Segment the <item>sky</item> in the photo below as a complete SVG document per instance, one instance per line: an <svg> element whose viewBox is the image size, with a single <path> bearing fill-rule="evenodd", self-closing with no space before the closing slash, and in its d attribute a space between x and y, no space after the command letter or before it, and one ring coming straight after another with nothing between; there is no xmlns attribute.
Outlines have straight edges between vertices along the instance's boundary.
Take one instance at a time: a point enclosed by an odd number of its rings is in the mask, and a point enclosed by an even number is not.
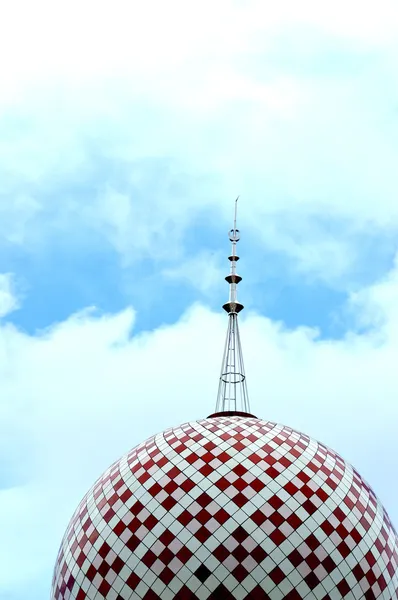
<svg viewBox="0 0 398 600"><path fill-rule="evenodd" d="M49 597L52 571L62 534L81 497L109 464L144 439L168 427L209 415L214 409L227 319L220 306L227 300L228 231L232 226L234 199L239 194L240 299L246 307L241 316L241 331L251 408L256 415L297 428L332 447L354 465L370 483L398 525L397 353L398 349L398 137L398 5L392 0L338 0L328 4L307 0L221 0L213 2L99 0L16 0L1 7L0 39L0 600L37 600Z"/></svg>

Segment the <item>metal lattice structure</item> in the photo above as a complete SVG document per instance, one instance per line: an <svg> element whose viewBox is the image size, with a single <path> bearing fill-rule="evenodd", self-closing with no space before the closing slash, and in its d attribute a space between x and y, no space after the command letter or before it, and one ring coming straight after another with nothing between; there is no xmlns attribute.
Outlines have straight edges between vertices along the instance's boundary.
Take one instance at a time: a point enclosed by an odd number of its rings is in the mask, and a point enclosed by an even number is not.
<svg viewBox="0 0 398 600"><path fill-rule="evenodd" d="M219 384L216 408L216 414L223 413L250 413L249 402L238 321L238 315L245 307L237 300L237 286L243 278L237 274L236 265L239 258L236 253L236 245L240 238L240 232L237 228L237 207L238 197L235 202L235 211L234 226L229 233L229 238L232 244L231 254L228 258L231 264L230 273L225 279L230 285L229 301L223 305L223 309L228 313L229 319Z"/></svg>

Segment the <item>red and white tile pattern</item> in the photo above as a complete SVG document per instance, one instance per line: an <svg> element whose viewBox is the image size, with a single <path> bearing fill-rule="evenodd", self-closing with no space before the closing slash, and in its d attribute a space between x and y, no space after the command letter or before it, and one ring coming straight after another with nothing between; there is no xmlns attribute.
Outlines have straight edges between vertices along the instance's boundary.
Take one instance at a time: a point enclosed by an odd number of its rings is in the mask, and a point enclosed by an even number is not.
<svg viewBox="0 0 398 600"><path fill-rule="evenodd" d="M289 428L253 418L235 416L214 418L188 423L155 436L137 447L108 469L83 499L70 522L60 549L53 578L52 600L149 600L177 598L181 600L247 599L258 600L345 599L349 600L398 599L398 538L388 516L373 492L354 469L328 448Z"/></svg>

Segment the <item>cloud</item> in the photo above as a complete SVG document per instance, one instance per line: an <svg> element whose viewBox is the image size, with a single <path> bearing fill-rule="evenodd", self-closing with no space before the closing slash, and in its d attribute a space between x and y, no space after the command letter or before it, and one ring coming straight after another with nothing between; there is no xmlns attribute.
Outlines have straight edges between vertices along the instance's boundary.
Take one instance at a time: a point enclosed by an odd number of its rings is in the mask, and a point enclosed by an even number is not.
<svg viewBox="0 0 398 600"><path fill-rule="evenodd" d="M174 281L180 281L185 282L206 296L214 296L216 290L222 285L225 273L227 273L228 265L226 265L225 257L218 253L217 254L207 251L202 251L193 257L181 262L175 267L163 270L163 276Z"/></svg>
<svg viewBox="0 0 398 600"><path fill-rule="evenodd" d="M148 82L154 71L165 78L170 70L206 57L228 57L243 50L257 50L268 45L270 40L282 30L305 27L314 29L358 44L363 43L385 47L393 40L398 22L398 13L395 3L389 0L362 3L357 0L346 3L339 1L328 7L321 7L313 0L307 0L298 5L292 0L285 0L276 5L269 1L265 3L254 0L245 3L223 0L215 6L207 0L199 6L188 6L180 0L171 0L166 6L157 0L151 0L144 5L124 0L95 2L91 0L64 2L55 5L48 0L36 0L34 4L19 0L7 7L2 24L2 56L12 56L12 62L4 58L2 62L2 75L10 81L29 82L44 77L64 75L75 80L113 72L133 73ZM23 11L25 18L21 23L20 15Z"/></svg>
<svg viewBox="0 0 398 600"><path fill-rule="evenodd" d="M130 308L116 314L102 314L92 308L77 314L33 337L5 324L1 326L0 341L3 358L0 384L2 391L2 434L14 443L2 448L2 461L8 460L13 478L0 482L1 574L0 589L16 598L24 586L47 583L62 533L75 506L96 477L117 457L150 435L171 425L205 416L213 410L226 323L225 318L195 304L174 324L134 335L134 313ZM390 476L396 469L397 444L394 425L398 416L396 404L395 350L398 338L398 275L396 266L389 276L352 298L357 312L373 326L360 336L352 330L340 341L321 341L316 330L300 327L291 330L254 313L246 315L241 327L252 409L258 416L285 423L302 430L330 445L351 461L375 487L394 519L398 519L395 500L398 489ZM14 458L22 444L25 468L20 471L21 457Z"/></svg>
<svg viewBox="0 0 398 600"><path fill-rule="evenodd" d="M263 239L266 246L286 254L299 271L324 280L352 274L351 256L361 252L361 246L352 242L352 229L394 235L398 227L395 168L396 143L391 132L395 111L394 89L388 86L398 58L394 37L398 30L397 9L391 1L338 3L326 8L313 2L245 3L224 0L215 7L207 1L196 9L176 0L166 5L154 0L144 5L125 1L52 3L38 0L33 4L20 1L7 8L2 24L1 49L0 154L4 184L0 205L2 229L9 243L42 248L52 244L55 233L76 239L96 230L118 251L124 264L144 257L159 258L166 242L169 246L168 255L180 260L184 237L202 209L225 220L230 217L230 201L239 191L248 201L242 216L244 228L257 236L266 222L279 233ZM339 222L339 237L327 235L321 242L317 228L306 224L326 215ZM321 252L312 251L321 244Z"/></svg>
<svg viewBox="0 0 398 600"><path fill-rule="evenodd" d="M382 335L384 340L395 340L397 334L398 318L398 312L397 308L398 304L398 254L394 261L394 267L387 275L371 287L363 289L350 295L348 306L349 310L355 312L357 323L359 327L373 327Z"/></svg>
<svg viewBox="0 0 398 600"><path fill-rule="evenodd" d="M8 274L0 274L0 318L5 316L14 310L18 308L19 303L17 298L15 294L15 283L13 278L11 274L7 273Z"/></svg>
<svg viewBox="0 0 398 600"><path fill-rule="evenodd" d="M367 194L370 214L378 214L388 199L380 198L376 206L368 184L385 187L386 175L390 175L393 162L387 131L380 135L380 109L389 112L389 99L381 88L398 56L387 34L398 30L396 7L390 2L360 4L353 0L349 5L338 3L327 9L316 5L312 0L297 5L289 0L278 4L222 2L215 7L206 2L196 9L174 0L166 6L154 0L144 6L123 1L112 3L59 3L56 7L44 0L30 4L17 2L8 8L2 27L2 93L10 94L12 78L19 94L3 106L8 118L19 114L20 121L10 118L15 136L3 146L7 165L25 166L25 172L39 178L67 170L73 172L87 160L87 136L96 136L103 153L122 152L130 160L137 155L170 155L189 159L209 172L232 166L236 169L232 183L239 177L247 188L252 174L257 188L268 180L274 185L275 173L283 185L284 197L267 193L268 212L287 202L291 208L300 196L307 203L316 201L352 213ZM351 208L342 192L354 167L359 199L351 198ZM323 189L337 177L343 186L328 199ZM358 56L363 63L346 78L346 63ZM319 53L323 57L322 68L329 76L310 73L313 63L319 64ZM375 165L373 174L362 168L367 159ZM26 25L19 22L21 5L26 12ZM332 74L327 70L333 60L337 61ZM264 198L256 198L252 203L260 206ZM390 198L388 208L395 208Z"/></svg>

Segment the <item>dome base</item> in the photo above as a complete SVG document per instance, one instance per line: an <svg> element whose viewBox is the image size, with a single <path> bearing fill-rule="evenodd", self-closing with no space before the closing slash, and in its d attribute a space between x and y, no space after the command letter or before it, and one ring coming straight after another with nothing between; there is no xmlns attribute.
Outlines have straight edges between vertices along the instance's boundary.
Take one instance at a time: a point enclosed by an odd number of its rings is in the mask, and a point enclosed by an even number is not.
<svg viewBox="0 0 398 600"><path fill-rule="evenodd" d="M259 418L254 415L253 414L241 411L220 411L222 412L217 412L210 415L206 418L212 418L224 416L235 416L253 418Z"/></svg>

